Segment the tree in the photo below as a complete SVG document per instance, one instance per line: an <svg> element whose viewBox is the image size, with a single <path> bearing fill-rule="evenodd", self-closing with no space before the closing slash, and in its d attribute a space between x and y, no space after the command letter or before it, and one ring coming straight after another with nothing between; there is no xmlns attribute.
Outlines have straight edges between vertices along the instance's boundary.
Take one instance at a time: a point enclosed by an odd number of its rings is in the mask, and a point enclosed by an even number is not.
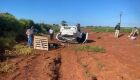
<svg viewBox="0 0 140 80"><path fill-rule="evenodd" d="M67 26L68 25L66 21L64 20L62 21L61 22L62 27L63 26Z"/></svg>
<svg viewBox="0 0 140 80"><path fill-rule="evenodd" d="M14 16L9 13L1 13L0 16L0 45L1 43L0 48L8 48L12 46L13 46L16 41L15 40L19 34L22 29L20 26L20 24L16 18L14 17L16 16Z"/></svg>
<svg viewBox="0 0 140 80"><path fill-rule="evenodd" d="M3 49L8 48L12 48L15 43L21 41L25 40L27 38L25 33L27 28L30 28L31 26L35 26L35 27L39 33L46 33L44 34L48 33L48 29L50 28L54 29L55 32L58 32L59 30L59 25L54 25L42 23L34 23L34 21L33 20L25 19L19 19L21 20L16 19L16 17L9 13L0 13L0 49L5 48ZM66 21L63 21L63 24L66 25Z"/></svg>
<svg viewBox="0 0 140 80"><path fill-rule="evenodd" d="M25 19L20 19L19 21L21 25L25 28L28 28L36 24L34 22L33 20Z"/></svg>

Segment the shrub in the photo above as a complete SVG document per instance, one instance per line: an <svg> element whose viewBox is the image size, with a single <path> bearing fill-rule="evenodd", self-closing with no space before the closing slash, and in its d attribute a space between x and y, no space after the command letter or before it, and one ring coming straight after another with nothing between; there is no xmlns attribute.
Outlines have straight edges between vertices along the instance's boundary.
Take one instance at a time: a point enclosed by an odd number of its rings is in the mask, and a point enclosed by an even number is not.
<svg viewBox="0 0 140 80"><path fill-rule="evenodd" d="M27 56L34 55L35 53L34 49L24 45L19 44L14 47L15 49L15 51L14 51L16 55L20 55Z"/></svg>
<svg viewBox="0 0 140 80"><path fill-rule="evenodd" d="M4 62L0 63L0 73L7 73L14 72L15 69L14 65L10 64L7 63L7 62Z"/></svg>
<svg viewBox="0 0 140 80"><path fill-rule="evenodd" d="M12 15L8 13L1 13L0 16L0 23L1 21L0 28L0 35L1 39L0 37L0 43L1 43L0 47L5 48L10 48L14 45L12 44L15 44L16 41L15 40L16 38L19 34L21 30L20 24L19 23L17 19Z"/></svg>
<svg viewBox="0 0 140 80"><path fill-rule="evenodd" d="M53 32L58 32L59 30L59 25L55 24L53 25L42 23L37 23L35 24L33 20L26 19L22 19L18 20L16 17L9 13L0 13L0 48L5 48L3 49L8 48L13 48L13 44L14 46L16 42L20 42L21 41L26 40L26 35L25 33L26 29L32 26L36 26L35 27L39 33L42 33L47 34L48 32L49 27L50 27L55 31Z"/></svg>
<svg viewBox="0 0 140 80"><path fill-rule="evenodd" d="M0 48L9 48L13 47L16 42L15 43L15 38L13 37L5 37L7 38L1 37L0 40Z"/></svg>

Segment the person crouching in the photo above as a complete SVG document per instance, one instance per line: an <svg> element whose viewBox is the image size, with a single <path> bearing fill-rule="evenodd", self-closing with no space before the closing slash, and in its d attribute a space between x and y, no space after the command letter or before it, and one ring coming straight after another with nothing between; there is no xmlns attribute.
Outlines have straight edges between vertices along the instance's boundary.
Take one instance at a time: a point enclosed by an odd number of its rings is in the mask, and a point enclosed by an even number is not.
<svg viewBox="0 0 140 80"><path fill-rule="evenodd" d="M139 29L138 31L137 27L134 27L132 30L132 31L128 37L133 40L137 39L139 33Z"/></svg>

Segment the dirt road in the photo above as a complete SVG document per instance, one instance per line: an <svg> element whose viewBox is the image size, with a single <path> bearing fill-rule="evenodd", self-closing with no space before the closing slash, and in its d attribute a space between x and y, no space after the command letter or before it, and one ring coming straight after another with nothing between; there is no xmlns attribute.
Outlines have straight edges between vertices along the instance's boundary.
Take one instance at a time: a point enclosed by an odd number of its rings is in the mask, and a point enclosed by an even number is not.
<svg viewBox="0 0 140 80"><path fill-rule="evenodd" d="M39 54L28 57L21 57L10 59L10 63L15 64L16 68L15 72L7 74L0 74L0 80L140 80L140 39L136 40L133 41L127 38L127 34L123 35L119 38L117 39L113 37L113 33L96 33L89 31L89 42L85 44L71 45L66 44L65 47L62 47L58 49L49 51L38 51L38 53ZM104 53L87 52L81 51L76 51L73 49L77 46L82 46L80 45L85 45L98 46L102 47L106 49L106 52Z"/></svg>

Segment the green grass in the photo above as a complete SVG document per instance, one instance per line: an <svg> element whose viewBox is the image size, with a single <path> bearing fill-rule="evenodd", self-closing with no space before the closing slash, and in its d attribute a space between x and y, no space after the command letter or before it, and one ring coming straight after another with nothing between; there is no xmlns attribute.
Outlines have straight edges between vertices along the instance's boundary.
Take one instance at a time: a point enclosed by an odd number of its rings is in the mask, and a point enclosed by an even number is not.
<svg viewBox="0 0 140 80"><path fill-rule="evenodd" d="M14 49L10 50L5 50L5 55L10 56L31 56L36 54L36 53L33 48L31 48L27 46L20 44L16 44L18 45L14 46Z"/></svg>
<svg viewBox="0 0 140 80"><path fill-rule="evenodd" d="M34 55L35 53L34 49L24 45L19 44L14 47L15 48L14 52L16 55L20 55L27 56Z"/></svg>
<svg viewBox="0 0 140 80"><path fill-rule="evenodd" d="M132 29L133 28L123 28L122 27L121 32L127 33L131 33Z"/></svg>
<svg viewBox="0 0 140 80"><path fill-rule="evenodd" d="M15 71L15 67L11 64L8 64L7 62L4 62L0 63L0 73L7 73L14 72Z"/></svg>
<svg viewBox="0 0 140 80"><path fill-rule="evenodd" d="M95 27L91 28L93 32L114 32L114 28L110 27Z"/></svg>
<svg viewBox="0 0 140 80"><path fill-rule="evenodd" d="M115 32L114 27L108 27L96 26L88 26L87 28L92 30L94 32L114 32L114 30ZM132 28L128 27L121 27L121 32L128 33L130 33L132 30ZM140 32L140 29L139 30Z"/></svg>
<svg viewBox="0 0 140 80"><path fill-rule="evenodd" d="M106 50L104 48L96 46L91 46L85 45L87 46L79 46L74 49L77 51L84 51L91 52L104 53Z"/></svg>
<svg viewBox="0 0 140 80"><path fill-rule="evenodd" d="M16 44L12 50L5 50L5 54L11 56L28 56L36 54L35 53L34 49L27 46L21 44L17 44L17 46Z"/></svg>

